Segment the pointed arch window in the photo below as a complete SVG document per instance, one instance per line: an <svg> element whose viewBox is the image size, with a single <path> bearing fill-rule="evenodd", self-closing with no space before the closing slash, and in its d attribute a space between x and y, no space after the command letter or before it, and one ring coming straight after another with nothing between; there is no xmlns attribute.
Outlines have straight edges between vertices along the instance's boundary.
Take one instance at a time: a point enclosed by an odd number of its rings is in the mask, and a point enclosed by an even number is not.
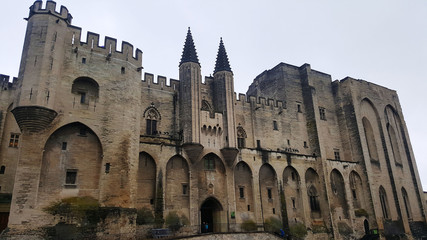
<svg viewBox="0 0 427 240"><path fill-rule="evenodd" d="M401 192L402 190L402 195L405 206L405 209L407 214L408 220L412 220L412 214L409 200L408 195L405 189L405 188L402 187Z"/></svg>
<svg viewBox="0 0 427 240"><path fill-rule="evenodd" d="M239 126L237 128L237 138L238 148L245 148L245 140L247 137L245 130L244 131L243 127Z"/></svg>
<svg viewBox="0 0 427 240"><path fill-rule="evenodd" d="M308 193L310 204L311 211L316 212L320 212L320 206L319 202L318 195L316 188L313 186L312 185L309 189Z"/></svg>
<svg viewBox="0 0 427 240"><path fill-rule="evenodd" d="M385 219L389 219L389 209L388 204L387 197L385 189L381 186L380 185L379 194L380 200L383 216Z"/></svg>
<svg viewBox="0 0 427 240"><path fill-rule="evenodd" d="M157 135L159 134L158 127L160 119L160 114L157 110L157 109L152 106L145 110L145 112L144 115L146 119L146 135Z"/></svg>

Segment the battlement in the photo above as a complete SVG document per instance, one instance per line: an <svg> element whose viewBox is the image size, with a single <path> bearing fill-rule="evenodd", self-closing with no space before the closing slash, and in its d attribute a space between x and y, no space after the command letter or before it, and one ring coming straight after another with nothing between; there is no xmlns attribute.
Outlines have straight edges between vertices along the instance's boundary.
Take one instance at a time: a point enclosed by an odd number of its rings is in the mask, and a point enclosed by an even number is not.
<svg viewBox="0 0 427 240"><path fill-rule="evenodd" d="M7 90L11 88L16 84L18 79L15 77L12 78L12 82L10 82L10 76L6 75L0 74L0 81L1 89L3 90Z"/></svg>
<svg viewBox="0 0 427 240"><path fill-rule="evenodd" d="M49 1L46 2L46 7L42 9L42 5L43 1L42 0L38 0L34 2L34 3L30 8L29 17L27 18L31 18L33 15L38 14L50 14L60 18L64 20L69 24L71 24L72 20L72 16L69 12L67 8L65 6L61 6L60 10L58 13L56 10L56 2L47 0Z"/></svg>
<svg viewBox="0 0 427 240"><path fill-rule="evenodd" d="M269 98L267 99L263 97L251 96L248 97L246 94L239 93L237 98L235 92L235 98L237 103L243 106L254 106L256 109L261 108L269 107L272 108L281 109L286 108L286 104L282 101Z"/></svg>
<svg viewBox="0 0 427 240"><path fill-rule="evenodd" d="M104 39L104 46L100 46L100 40L99 42L100 35L96 33L92 32L88 32L87 35L86 42L81 40L81 35L82 29L78 27L71 26L77 30L74 33L70 42L74 48L74 52L77 53L82 49L89 52L94 52L100 54L105 55L106 60L110 61L112 59L119 59L125 61L130 62L140 71L142 68L142 51L138 48L134 51L133 45L126 41L122 41L121 48L122 49L118 50L117 45L117 39L110 37L106 36Z"/></svg>
<svg viewBox="0 0 427 240"><path fill-rule="evenodd" d="M146 73L144 74L144 78L142 81L144 87L152 88L167 91L174 92L179 90L179 86L180 82L179 80L171 79L168 80L165 76L158 75L156 79L154 75L150 73Z"/></svg>

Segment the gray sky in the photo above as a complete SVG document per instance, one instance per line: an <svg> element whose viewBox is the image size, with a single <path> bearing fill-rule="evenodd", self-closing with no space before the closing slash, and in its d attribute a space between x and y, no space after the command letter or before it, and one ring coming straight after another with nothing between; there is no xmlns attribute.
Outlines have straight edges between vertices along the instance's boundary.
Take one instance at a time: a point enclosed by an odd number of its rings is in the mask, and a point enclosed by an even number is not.
<svg viewBox="0 0 427 240"><path fill-rule="evenodd" d="M143 65L145 71L170 78L178 79L178 66L187 30L191 27L201 66L203 77L212 74L220 37L223 37L224 42L234 74L236 92L245 93L249 85L258 74L283 62L298 66L308 62L313 69L330 74L333 80L342 79L347 76L372 82L397 91L400 99L423 186L427 190L427 113L425 105L427 101L427 70L426 66L427 48L427 1L423 0L400 1L394 0L325 1L319 0L304 0L298 1L280 0L225 0L205 1L195 0L117 1L61 0L56 4L66 6L74 18L72 24L82 28L85 39L87 31L99 33L103 41L104 35L129 42L143 51ZM28 16L28 8L35 1L29 0L10 1L3 1L0 16L0 31L3 35L0 46L0 73L17 76L26 26L26 21L22 19Z"/></svg>

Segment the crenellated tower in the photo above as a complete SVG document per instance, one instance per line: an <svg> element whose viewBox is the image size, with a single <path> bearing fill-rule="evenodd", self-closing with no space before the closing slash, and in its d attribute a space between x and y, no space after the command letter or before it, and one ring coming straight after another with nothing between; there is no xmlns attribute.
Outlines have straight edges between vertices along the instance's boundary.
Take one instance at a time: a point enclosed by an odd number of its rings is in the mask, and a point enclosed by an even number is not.
<svg viewBox="0 0 427 240"><path fill-rule="evenodd" d="M186 39L179 67L180 90L179 94L180 102L180 129L183 130L183 143L200 143L200 113L199 115L200 107L200 85L202 77L201 76L201 67L199 62L190 28L189 27Z"/></svg>
<svg viewBox="0 0 427 240"><path fill-rule="evenodd" d="M224 126L224 130L226 139L226 143L225 147L232 148L236 148L235 126L234 103L234 82L233 73L230 66L229 61L224 45L222 38L221 37L214 72L214 101L215 111L223 113Z"/></svg>
<svg viewBox="0 0 427 240"><path fill-rule="evenodd" d="M56 3L52 1L47 1L46 8L42 9L42 1L36 1L30 8L26 33L19 72L18 79L18 90L14 105L13 113L21 129L25 132L37 132L46 128L53 120L58 113L53 109L55 89L58 83L58 79L62 71L65 47L65 41L64 37L67 31L67 26L71 25L72 17L66 7L62 6L60 12L56 12Z"/></svg>

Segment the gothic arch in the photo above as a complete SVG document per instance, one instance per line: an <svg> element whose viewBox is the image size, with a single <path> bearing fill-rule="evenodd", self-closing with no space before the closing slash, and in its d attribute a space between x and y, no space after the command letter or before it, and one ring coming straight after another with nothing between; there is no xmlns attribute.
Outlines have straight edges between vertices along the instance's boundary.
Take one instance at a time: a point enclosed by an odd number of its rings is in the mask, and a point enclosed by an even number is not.
<svg viewBox="0 0 427 240"><path fill-rule="evenodd" d="M280 201L278 193L277 179L277 175L273 167L269 163L264 163L261 167L259 171L259 182L261 198L261 202L263 211L264 219L266 219L269 217L278 217L280 213Z"/></svg>
<svg viewBox="0 0 427 240"><path fill-rule="evenodd" d="M247 163L243 161L239 161L236 165L234 169L234 183L235 187L236 209L239 214L237 218L242 219L249 214L244 215L243 213L254 212L254 203L253 182L252 184L253 178L252 171Z"/></svg>
<svg viewBox="0 0 427 240"><path fill-rule="evenodd" d="M150 107L146 108L143 114L143 116L145 119L145 126L142 126L141 130L145 128L145 134L148 135L158 135L159 133L159 131L158 131L161 119L161 115L160 113L154 105L153 103ZM141 121L141 124L143 124L143 121Z"/></svg>
<svg viewBox="0 0 427 240"><path fill-rule="evenodd" d="M93 79L89 77L83 76L85 77L80 77L75 79L73 82L71 91L74 95L78 95L80 97L74 101L78 101L82 104L88 104L93 101L97 101L99 97L99 84Z"/></svg>
<svg viewBox="0 0 427 240"><path fill-rule="evenodd" d="M63 126L59 128L51 134L45 144L42 160L42 164L40 178L38 199L41 204L45 204L44 201L50 202L59 198L62 192L68 189L79 189L75 192L76 196L90 196L98 199L99 189L99 181L102 170L102 146L98 137L90 128L83 124L78 122L74 122Z"/></svg>
<svg viewBox="0 0 427 240"><path fill-rule="evenodd" d="M187 162L181 155L176 155L170 158L166 166L166 176L165 197L165 201L166 209L179 212L189 217L189 198L190 194L189 175L189 167Z"/></svg>
<svg viewBox="0 0 427 240"><path fill-rule="evenodd" d="M320 219L322 216L323 205L321 193L322 192L319 175L317 173L313 168L308 168L305 174L306 185L307 189L307 193L309 201L309 205L311 210L311 218L314 219Z"/></svg>
<svg viewBox="0 0 427 240"><path fill-rule="evenodd" d="M403 201L404 203L405 210L408 220L412 220L413 216L412 212L411 207L410 201L406 190L403 186L401 189Z"/></svg>
<svg viewBox="0 0 427 240"><path fill-rule="evenodd" d="M381 187L380 185L379 190L379 198L381 206L382 211L382 215L384 219L389 219L391 218L387 195L385 190L382 185Z"/></svg>
<svg viewBox="0 0 427 240"><path fill-rule="evenodd" d="M363 209L367 210L367 202L366 202L364 189L361 177L360 176L357 172L353 170L353 171L350 172L349 176L349 180L351 193L351 197L354 209Z"/></svg>
<svg viewBox="0 0 427 240"><path fill-rule="evenodd" d="M387 123L387 127L388 135L390 142L394 160L397 165L402 165L402 157L401 153L398 139L397 134L392 125L389 124L391 123Z"/></svg>
<svg viewBox="0 0 427 240"><path fill-rule="evenodd" d="M210 118L214 118L215 116L214 110L213 109L211 105L208 101L203 99L202 102L201 106L201 110L206 111L208 111L210 115Z"/></svg>
<svg viewBox="0 0 427 240"><path fill-rule="evenodd" d="M287 166L283 172L283 187L286 204L287 213L290 224L293 224L299 222L304 222L304 215L301 191L300 192L301 183L300 176L295 168L291 166Z"/></svg>
<svg viewBox="0 0 427 240"><path fill-rule="evenodd" d="M344 179L342 175L337 169L333 169L330 174L330 180L332 192L331 196L332 204L334 205L334 209L333 214L334 214L338 215L335 217L339 218L342 216L347 219L349 218L349 208L346 195Z"/></svg>
<svg viewBox="0 0 427 240"><path fill-rule="evenodd" d="M238 148L245 148L246 146L246 140L247 136L246 132L243 128L243 127L239 125L237 128L237 138Z"/></svg>
<svg viewBox="0 0 427 240"><path fill-rule="evenodd" d="M152 105L148 107L144 110L143 117L147 119L150 119L160 121L161 119L161 115L157 108L156 108L153 103Z"/></svg>
<svg viewBox="0 0 427 240"><path fill-rule="evenodd" d="M373 168L377 172L381 170L381 165L382 159L388 160L386 151L380 151L385 149L383 145L382 139L384 139L384 133L381 124L380 118L377 110L373 103L368 98L364 98L361 102L361 108L362 122L364 130L365 135L365 139L367 146L370 160L372 164Z"/></svg>
<svg viewBox="0 0 427 240"><path fill-rule="evenodd" d="M221 158L214 153L211 152L202 157L202 158L196 165L196 169L195 177L197 177L198 184L199 188L199 201L203 201L206 197L213 196L218 199L226 199L227 197L227 182L225 166Z"/></svg>
<svg viewBox="0 0 427 240"><path fill-rule="evenodd" d="M154 159L151 155L146 152L141 152L139 155L138 167L137 172L137 185L136 204L136 208L140 208L145 207L149 209L154 209L155 194L157 174L157 168L156 163Z"/></svg>

